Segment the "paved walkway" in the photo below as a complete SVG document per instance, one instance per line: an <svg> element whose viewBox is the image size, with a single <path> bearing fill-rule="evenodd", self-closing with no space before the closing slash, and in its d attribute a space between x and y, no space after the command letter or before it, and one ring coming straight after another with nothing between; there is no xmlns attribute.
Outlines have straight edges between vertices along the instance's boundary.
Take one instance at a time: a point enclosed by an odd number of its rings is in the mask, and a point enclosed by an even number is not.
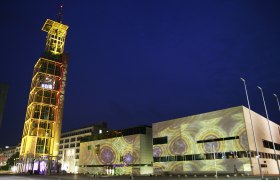
<svg viewBox="0 0 280 180"><path fill-rule="evenodd" d="M9 174L3 175L4 174L0 175L0 180L128 180L132 178L129 176L105 176L97 177L85 175L13 175ZM226 176L216 178L214 177L199 177L187 176L189 177L181 176L171 176L173 177L167 176L152 176L154 177L146 176L136 176L131 179L133 180L148 180L173 179L177 179L177 180L181 179L187 180L185 179L192 180L216 180L214 179L223 180L231 180L229 179L236 180L261 180L261 178L259 177L252 177L248 176L244 177L224 177ZM277 180L277 177L266 177L263 179L272 180Z"/></svg>

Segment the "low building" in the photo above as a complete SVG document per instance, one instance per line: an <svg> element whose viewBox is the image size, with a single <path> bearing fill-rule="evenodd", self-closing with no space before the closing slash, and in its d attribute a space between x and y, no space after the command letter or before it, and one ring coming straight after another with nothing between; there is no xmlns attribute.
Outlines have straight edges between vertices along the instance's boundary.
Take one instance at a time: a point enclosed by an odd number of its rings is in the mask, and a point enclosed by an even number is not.
<svg viewBox="0 0 280 180"><path fill-rule="evenodd" d="M80 147L80 160L79 173L102 174L112 175L145 174L153 174L152 163L153 160L152 155L152 130L150 126L140 126L138 127L125 129L121 130L113 131L106 133L85 138L83 138Z"/></svg>
<svg viewBox="0 0 280 180"><path fill-rule="evenodd" d="M95 124L88 126L76 129L71 130L66 132L63 132L60 139L59 156L59 161L61 165L61 169L62 171L66 171L68 173L77 173L78 171L79 162L80 148L80 140L82 137L89 136L95 134L100 134L107 131L107 127L106 123L102 123L100 124Z"/></svg>
<svg viewBox="0 0 280 180"><path fill-rule="evenodd" d="M3 148L1 148L0 153L0 166L6 166L7 160L12 156L17 153L19 153L20 149L20 144L16 146L7 146Z"/></svg>
<svg viewBox="0 0 280 180"><path fill-rule="evenodd" d="M254 175L266 174L275 175L279 175L277 164L275 156L279 162L280 156L280 126L271 121L268 122L266 118L242 106L201 114L160 122L153 124L153 153L154 161L153 166L155 174L203 174L240 173ZM276 151L276 157L273 148L273 140ZM271 132L273 139L271 137L269 127L270 126ZM250 117L251 112L252 122Z"/></svg>

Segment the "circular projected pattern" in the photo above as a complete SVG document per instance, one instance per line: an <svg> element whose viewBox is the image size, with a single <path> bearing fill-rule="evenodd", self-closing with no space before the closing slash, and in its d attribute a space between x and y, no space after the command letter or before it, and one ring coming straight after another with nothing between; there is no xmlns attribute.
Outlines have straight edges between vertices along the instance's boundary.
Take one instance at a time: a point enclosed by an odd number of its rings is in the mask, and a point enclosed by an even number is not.
<svg viewBox="0 0 280 180"><path fill-rule="evenodd" d="M111 164L115 161L116 157L114 152L112 148L107 146L103 146L100 151L100 152L99 156L98 156L101 163L104 164Z"/></svg>
<svg viewBox="0 0 280 180"><path fill-rule="evenodd" d="M243 131L239 136L239 145L241 146L242 150L247 149L248 149L248 145L249 147L248 142L247 135L246 131Z"/></svg>
<svg viewBox="0 0 280 180"><path fill-rule="evenodd" d="M185 141L185 140L180 137L179 137L175 138L175 139L171 141L169 148L171 153L172 154L176 155L183 154L185 153L187 149L187 145Z"/></svg>
<svg viewBox="0 0 280 180"><path fill-rule="evenodd" d="M162 154L162 150L159 146L155 146L153 149L153 156L156 157L160 157Z"/></svg>
<svg viewBox="0 0 280 180"><path fill-rule="evenodd" d="M133 155L130 153L128 153L123 156L123 161L127 164L132 164L134 161L135 160Z"/></svg>
<svg viewBox="0 0 280 180"><path fill-rule="evenodd" d="M233 129L231 133L232 134L240 136L238 140L234 140L235 150L239 151L246 150L250 147L249 146L247 136L246 130L244 124L243 124L239 123L241 124L236 125Z"/></svg>
<svg viewBox="0 0 280 180"><path fill-rule="evenodd" d="M182 120L178 120L176 121L171 123L168 127L169 129L174 130L179 130L181 126L182 122Z"/></svg>
<svg viewBox="0 0 280 180"><path fill-rule="evenodd" d="M176 162L169 167L169 168L171 171L172 172L182 172L183 170L183 163L177 162Z"/></svg>
<svg viewBox="0 0 280 180"><path fill-rule="evenodd" d="M132 144L133 144L136 138L136 136L124 136L124 139L127 143Z"/></svg>
<svg viewBox="0 0 280 180"><path fill-rule="evenodd" d="M203 148L204 152L209 153L213 152L214 151L218 151L219 149L219 143L217 142L205 142L207 143L203 143ZM210 139L214 139L218 138L217 136L213 135L209 135L205 137L205 140Z"/></svg>

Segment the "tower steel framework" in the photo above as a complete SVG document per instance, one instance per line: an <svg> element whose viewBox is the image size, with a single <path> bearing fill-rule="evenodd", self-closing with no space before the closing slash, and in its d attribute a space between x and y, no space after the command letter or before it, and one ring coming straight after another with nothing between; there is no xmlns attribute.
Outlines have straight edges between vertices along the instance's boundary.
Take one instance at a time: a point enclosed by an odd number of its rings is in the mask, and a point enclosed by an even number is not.
<svg viewBox="0 0 280 180"><path fill-rule="evenodd" d="M20 158L22 162L21 171L26 172L32 170L33 172L37 171L43 173L55 166L53 163L58 155L62 121L64 101L65 90L67 70L68 62L69 58L68 54L64 53L64 47L68 26L61 23L61 14L60 12L58 22L48 19L46 21L42 28L43 31L47 32L46 42L46 46L44 54L37 62L34 67L33 75L31 85L26 114L21 144L20 154Z"/></svg>

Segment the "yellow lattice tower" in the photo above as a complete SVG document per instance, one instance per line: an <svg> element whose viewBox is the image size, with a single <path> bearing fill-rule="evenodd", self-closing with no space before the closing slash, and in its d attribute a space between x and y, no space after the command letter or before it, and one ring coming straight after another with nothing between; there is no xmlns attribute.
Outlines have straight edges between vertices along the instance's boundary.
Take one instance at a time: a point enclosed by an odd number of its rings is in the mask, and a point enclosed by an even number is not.
<svg viewBox="0 0 280 180"><path fill-rule="evenodd" d="M64 99L66 80L68 62L69 56L64 53L64 45L68 27L61 22L61 14L60 12L58 22L48 19L46 21L42 28L43 31L47 32L45 53L37 62L34 67L33 75L25 120L21 145L20 156L24 162L23 171L27 171L34 167L33 166L34 160L45 160L43 159L51 160L55 159L58 155L60 137L63 111Z"/></svg>

